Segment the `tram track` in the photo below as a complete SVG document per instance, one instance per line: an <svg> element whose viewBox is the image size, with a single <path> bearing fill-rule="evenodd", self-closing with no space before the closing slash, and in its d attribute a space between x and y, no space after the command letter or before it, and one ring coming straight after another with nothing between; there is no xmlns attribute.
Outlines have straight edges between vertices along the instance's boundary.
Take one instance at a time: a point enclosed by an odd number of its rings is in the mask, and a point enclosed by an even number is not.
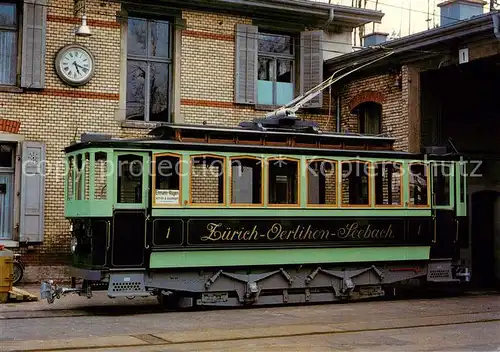
<svg viewBox="0 0 500 352"><path fill-rule="evenodd" d="M432 315L423 317L390 319L371 321L361 321L331 324L296 324L255 328L224 330L213 329L200 331L178 332L173 331L161 333L132 334L123 336L93 337L87 341L83 338L69 340L27 341L3 341L0 351L10 352L17 351L51 351L94 350L123 348L172 347L190 344L203 344L260 339L273 339L291 337L310 337L314 336L402 330L460 325L487 323L500 323L500 315L498 311L458 313L449 315Z"/></svg>
<svg viewBox="0 0 500 352"><path fill-rule="evenodd" d="M26 309L10 310L0 310L0 321L7 320L40 319L62 318L85 317L102 317L129 316L149 314L174 314L194 312L212 312L228 310L230 311L250 309L266 309L302 307L339 306L346 304L360 304L374 302L391 302L406 301L411 302L415 300L425 300L430 298L417 296L418 297L404 297L377 299L358 301L332 302L320 302L316 303L262 306L250 307L208 307L188 308L177 310L163 310L156 302L156 300L135 305L114 305L84 306L71 308L24 310ZM431 316L449 316L467 314L495 313L500 313L500 305L498 310L475 311L455 313L437 314ZM500 296L499 292L487 292L486 296ZM455 296L446 296L440 298L452 298ZM474 297L475 295L470 295L466 294L465 296Z"/></svg>

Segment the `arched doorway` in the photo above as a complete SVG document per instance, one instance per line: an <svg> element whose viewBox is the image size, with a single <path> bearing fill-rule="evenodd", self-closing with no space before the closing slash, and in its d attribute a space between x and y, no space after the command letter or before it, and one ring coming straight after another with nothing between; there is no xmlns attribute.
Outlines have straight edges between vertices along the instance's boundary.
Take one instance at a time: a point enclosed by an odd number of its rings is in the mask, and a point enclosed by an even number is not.
<svg viewBox="0 0 500 352"><path fill-rule="evenodd" d="M495 284L495 267L499 264L495 262L495 252L494 248L495 242L495 237L499 238L500 228L500 192L492 190L482 190L471 194L471 212L471 265L472 275L471 282L475 287L486 288L492 288Z"/></svg>

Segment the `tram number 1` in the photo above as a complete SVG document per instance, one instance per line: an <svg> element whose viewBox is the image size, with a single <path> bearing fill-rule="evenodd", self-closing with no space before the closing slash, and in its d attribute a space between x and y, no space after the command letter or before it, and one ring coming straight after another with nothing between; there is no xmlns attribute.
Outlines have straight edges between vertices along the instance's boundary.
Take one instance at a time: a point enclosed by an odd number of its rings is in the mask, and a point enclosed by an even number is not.
<svg viewBox="0 0 500 352"><path fill-rule="evenodd" d="M172 219L158 219L154 221L154 239L153 244L157 246L177 246L182 244L183 240L183 224L182 220Z"/></svg>

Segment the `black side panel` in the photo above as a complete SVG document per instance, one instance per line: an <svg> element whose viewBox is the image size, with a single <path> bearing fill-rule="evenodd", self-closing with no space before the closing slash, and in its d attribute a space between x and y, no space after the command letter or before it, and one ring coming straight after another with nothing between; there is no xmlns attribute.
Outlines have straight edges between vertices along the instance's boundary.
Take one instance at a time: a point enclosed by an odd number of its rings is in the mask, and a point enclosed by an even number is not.
<svg viewBox="0 0 500 352"><path fill-rule="evenodd" d="M112 266L117 267L141 267L144 263L145 241L146 220L144 211L138 210L120 210L114 212L113 223L112 250L111 261Z"/></svg>
<svg viewBox="0 0 500 352"><path fill-rule="evenodd" d="M457 235L457 225L454 219L453 211L447 210L436 210L436 235L435 233L436 243L432 244L430 256L432 258L457 258L459 248L459 244L455 242Z"/></svg>
<svg viewBox="0 0 500 352"><path fill-rule="evenodd" d="M106 259L107 254L108 236L108 227L109 219L106 220L102 219L91 219L92 243L92 265L102 266L106 265L107 261Z"/></svg>

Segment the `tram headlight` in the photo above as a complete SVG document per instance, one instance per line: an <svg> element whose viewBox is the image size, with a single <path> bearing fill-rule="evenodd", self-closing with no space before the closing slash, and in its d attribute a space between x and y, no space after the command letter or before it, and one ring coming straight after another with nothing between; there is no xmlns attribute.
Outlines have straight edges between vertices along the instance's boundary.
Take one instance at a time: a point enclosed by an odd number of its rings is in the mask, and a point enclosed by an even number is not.
<svg viewBox="0 0 500 352"><path fill-rule="evenodd" d="M70 250L71 248L71 253L75 253L76 251L76 247L77 249L78 242L77 238L73 236L71 239Z"/></svg>

